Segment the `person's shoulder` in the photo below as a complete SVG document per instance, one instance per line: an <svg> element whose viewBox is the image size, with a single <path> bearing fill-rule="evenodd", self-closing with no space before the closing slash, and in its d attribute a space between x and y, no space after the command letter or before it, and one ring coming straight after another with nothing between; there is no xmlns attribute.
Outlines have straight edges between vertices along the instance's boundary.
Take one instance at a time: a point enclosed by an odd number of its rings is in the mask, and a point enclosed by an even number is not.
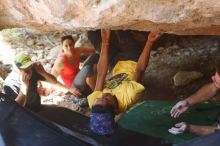
<svg viewBox="0 0 220 146"><path fill-rule="evenodd" d="M65 64L65 62L62 58L58 57L55 61L54 66L53 64L53 69L58 70L56 69L61 70L64 68Z"/></svg>
<svg viewBox="0 0 220 146"><path fill-rule="evenodd" d="M65 63L65 55L59 55L57 59L55 61L56 64L61 65Z"/></svg>
<svg viewBox="0 0 220 146"><path fill-rule="evenodd" d="M13 70L12 70L5 79L4 84L4 85L13 83L15 81L19 81L20 79L20 74L17 72Z"/></svg>
<svg viewBox="0 0 220 146"><path fill-rule="evenodd" d="M87 96L89 106L91 109L94 104L97 98L100 98L103 92L101 91L95 91L91 93L91 94Z"/></svg>

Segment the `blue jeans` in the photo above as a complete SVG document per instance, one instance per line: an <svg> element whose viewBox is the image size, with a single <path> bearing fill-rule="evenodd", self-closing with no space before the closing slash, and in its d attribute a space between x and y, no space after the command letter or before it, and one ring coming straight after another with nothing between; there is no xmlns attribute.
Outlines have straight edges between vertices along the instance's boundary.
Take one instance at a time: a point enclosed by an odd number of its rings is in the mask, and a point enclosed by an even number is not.
<svg viewBox="0 0 220 146"><path fill-rule="evenodd" d="M91 76L94 75L93 69L93 65L98 63L99 58L99 54L93 54L91 55L86 59L82 68L78 73L75 78L72 84L72 87L74 87L80 90L83 95L85 96L89 95L92 91L91 90L87 84L86 82L86 78Z"/></svg>

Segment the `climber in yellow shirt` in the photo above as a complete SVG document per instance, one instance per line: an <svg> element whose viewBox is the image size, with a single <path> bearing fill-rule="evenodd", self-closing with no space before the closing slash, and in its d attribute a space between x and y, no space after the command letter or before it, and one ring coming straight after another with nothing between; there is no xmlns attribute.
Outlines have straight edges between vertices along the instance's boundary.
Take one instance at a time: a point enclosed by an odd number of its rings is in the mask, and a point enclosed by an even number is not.
<svg viewBox="0 0 220 146"><path fill-rule="evenodd" d="M148 37L147 41L143 50L137 62L131 60L123 61L118 61L112 71L112 77L106 81L105 80L107 74L109 63L109 48L110 30L102 30L101 34L102 40L102 44L100 56L97 68L97 77L95 89L93 93L88 96L88 100L89 106L92 110L90 121L90 129L95 133L99 135L109 135L113 134L115 127L115 123L114 119L115 115L124 112L140 100L141 95L144 90L144 86L140 83L143 75L145 71L149 60L150 54L151 49L154 41L161 35L157 32L151 32Z"/></svg>

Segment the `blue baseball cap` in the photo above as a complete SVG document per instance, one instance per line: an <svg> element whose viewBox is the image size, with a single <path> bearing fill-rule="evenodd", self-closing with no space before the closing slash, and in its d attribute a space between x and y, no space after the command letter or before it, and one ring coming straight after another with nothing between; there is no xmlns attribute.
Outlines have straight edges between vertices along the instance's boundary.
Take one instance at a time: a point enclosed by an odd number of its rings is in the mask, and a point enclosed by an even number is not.
<svg viewBox="0 0 220 146"><path fill-rule="evenodd" d="M114 110L112 106L103 106L97 105L92 108L92 113L90 119L90 127L91 131L99 135L112 135L114 133L116 125L114 119L115 113L114 115Z"/></svg>

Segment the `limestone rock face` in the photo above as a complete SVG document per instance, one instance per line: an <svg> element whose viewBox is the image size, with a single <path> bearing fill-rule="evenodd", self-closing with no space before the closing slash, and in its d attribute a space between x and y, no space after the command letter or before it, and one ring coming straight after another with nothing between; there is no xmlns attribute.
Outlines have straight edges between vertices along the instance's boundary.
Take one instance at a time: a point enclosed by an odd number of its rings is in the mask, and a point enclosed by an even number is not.
<svg viewBox="0 0 220 146"><path fill-rule="evenodd" d="M161 31L171 33L197 35L199 34L204 35L220 35L220 0L0 0L0 28L19 27L32 27L43 31L64 30L88 30L104 28L119 29L127 29L148 31L153 30Z"/></svg>

